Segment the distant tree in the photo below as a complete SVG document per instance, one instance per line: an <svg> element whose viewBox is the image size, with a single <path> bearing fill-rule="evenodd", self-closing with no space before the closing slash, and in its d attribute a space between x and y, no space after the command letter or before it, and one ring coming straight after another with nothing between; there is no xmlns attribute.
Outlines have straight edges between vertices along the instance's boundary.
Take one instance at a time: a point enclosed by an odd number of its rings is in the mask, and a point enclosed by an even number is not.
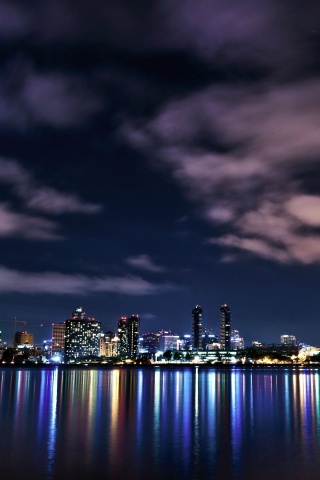
<svg viewBox="0 0 320 480"><path fill-rule="evenodd" d="M192 360L192 356L190 352L188 350L185 356L185 360L189 361Z"/></svg>
<svg viewBox="0 0 320 480"><path fill-rule="evenodd" d="M181 355L179 351L175 351L174 356L175 357L173 357L175 361L180 360L181 356Z"/></svg>
<svg viewBox="0 0 320 480"><path fill-rule="evenodd" d="M172 356L172 351L170 350L168 350L163 353L163 358L167 361L169 362L170 361Z"/></svg>

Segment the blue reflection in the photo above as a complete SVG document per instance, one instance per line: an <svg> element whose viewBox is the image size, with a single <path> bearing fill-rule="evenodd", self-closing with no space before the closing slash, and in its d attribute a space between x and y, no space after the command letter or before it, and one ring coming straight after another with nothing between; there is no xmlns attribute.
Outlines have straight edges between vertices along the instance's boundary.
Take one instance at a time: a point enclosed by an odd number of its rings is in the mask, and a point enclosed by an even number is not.
<svg viewBox="0 0 320 480"><path fill-rule="evenodd" d="M57 369L51 373L51 383L50 396L51 400L49 404L50 408L48 415L49 423L48 433L48 437L47 470L47 478L51 480L54 476L54 463L56 451L56 443L57 415L58 393L58 371Z"/></svg>
<svg viewBox="0 0 320 480"><path fill-rule="evenodd" d="M276 471L278 478L313 478L313 472L320 467L319 451L320 443L320 394L319 371L209 369L211 368L159 369L70 370L59 367L53 370L26 370L12 369L0 370L0 416L2 441L2 454L6 461L0 468L2 475L9 472L12 477L25 477L25 473L32 471L35 477L52 479L67 478L132 478L160 480L169 478L216 479L270 480Z"/></svg>

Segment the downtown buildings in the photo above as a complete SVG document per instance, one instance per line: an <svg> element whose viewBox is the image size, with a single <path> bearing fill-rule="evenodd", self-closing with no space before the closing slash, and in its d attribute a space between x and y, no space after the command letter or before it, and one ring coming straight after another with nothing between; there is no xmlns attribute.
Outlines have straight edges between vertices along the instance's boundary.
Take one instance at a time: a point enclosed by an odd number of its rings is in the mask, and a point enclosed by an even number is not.
<svg viewBox="0 0 320 480"><path fill-rule="evenodd" d="M139 338L140 330L140 316L122 317L117 322L117 334L110 332L102 332L100 323L91 318L85 318L85 312L80 308L76 309L70 318L64 322L52 325L52 356L61 357L66 363L82 361L90 357L95 360L102 359L109 359L108 362L135 360L140 357L145 359L150 358L155 358L167 351L180 352L182 356L188 352L192 354L201 353L201 357L212 352L213 357L215 351L226 352L233 350L239 350L243 348L243 340L236 330L231 331L230 310L225 303L220 309L220 339L213 333L213 329L203 327L203 311L201 305L196 305L192 310L192 335L179 336L163 330L157 333L148 333Z"/></svg>

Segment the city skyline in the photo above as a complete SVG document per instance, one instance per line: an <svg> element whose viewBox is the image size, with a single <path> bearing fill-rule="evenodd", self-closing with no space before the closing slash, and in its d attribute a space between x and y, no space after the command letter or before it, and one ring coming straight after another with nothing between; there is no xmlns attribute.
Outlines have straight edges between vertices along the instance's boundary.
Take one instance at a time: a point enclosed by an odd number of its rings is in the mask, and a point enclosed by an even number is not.
<svg viewBox="0 0 320 480"><path fill-rule="evenodd" d="M218 327L214 327L207 325L203 325L202 314L202 307L198 304L192 309L189 328L184 332L171 330L170 325L165 329L162 328L153 332L141 328L140 317L137 313L130 316L123 316L115 322L112 328L108 330L105 329L102 322L98 322L95 317L86 317L86 313L82 307L77 307L69 318L64 321L51 324L51 335L46 338L43 337L40 341L34 343L34 332L28 332L26 328L20 330L17 326L17 323L22 323L26 326L26 322L18 322L15 318L14 322L15 328L12 345L13 346L18 343L27 343L40 345L52 341L52 351L59 354L64 352L64 341L66 334L66 327L72 322L77 320L99 325L98 329L102 336L108 336L110 333L119 338L119 349L131 356L135 356L138 350L139 339L141 340L149 335L161 338L164 335L168 335L186 342L191 345L193 350L201 350L205 348L203 342L208 343L220 343L222 349L228 350L249 347L254 344L307 344L301 339L296 339L296 336L288 333L279 333L278 338L269 343L262 338L255 338L245 339L239 335L239 331L231 320L231 312L227 304L222 304L219 309L220 315ZM3 337L1 328L0 331L0 344L7 346L11 345L11 341ZM18 341L17 339L22 337L28 339L24 342ZM180 347L184 349L185 345ZM212 341L209 340L211 335Z"/></svg>
<svg viewBox="0 0 320 480"><path fill-rule="evenodd" d="M32 332L37 343L51 335L51 324L63 322L74 305L81 305L102 324L105 331L112 330L119 317L139 312L142 331L156 332L163 328L183 333L190 332L190 313L195 304L203 306L203 325L219 334L219 306L225 303L232 309L232 322L247 342L256 339L271 343L279 340L279 335L289 334L306 343L320 345L319 299L316 290L319 279L320 246L319 131L319 52L318 2L311 0L306 8L298 2L272 0L262 5L251 0L194 4L177 0L157 2L140 1L138 7L125 0L112 4L98 0L76 4L70 0L29 1L27 9L19 0L12 0L9 5L0 2L2 57L0 81L0 296L0 327L3 338L12 340L15 320Z"/></svg>

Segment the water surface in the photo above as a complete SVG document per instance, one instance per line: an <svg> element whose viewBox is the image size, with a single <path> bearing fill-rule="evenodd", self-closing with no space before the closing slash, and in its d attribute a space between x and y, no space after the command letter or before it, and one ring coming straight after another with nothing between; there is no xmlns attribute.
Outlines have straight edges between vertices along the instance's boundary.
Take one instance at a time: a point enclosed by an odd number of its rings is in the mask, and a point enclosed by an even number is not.
<svg viewBox="0 0 320 480"><path fill-rule="evenodd" d="M181 478L194 480L217 479L314 479L320 468L320 395L318 370L280 370L274 369L256 370L195 368L185 369L135 368L71 370L58 367L54 369L29 369L8 368L0 369L0 441L1 455L0 472L1 478L77 479L96 478L168 480Z"/></svg>

